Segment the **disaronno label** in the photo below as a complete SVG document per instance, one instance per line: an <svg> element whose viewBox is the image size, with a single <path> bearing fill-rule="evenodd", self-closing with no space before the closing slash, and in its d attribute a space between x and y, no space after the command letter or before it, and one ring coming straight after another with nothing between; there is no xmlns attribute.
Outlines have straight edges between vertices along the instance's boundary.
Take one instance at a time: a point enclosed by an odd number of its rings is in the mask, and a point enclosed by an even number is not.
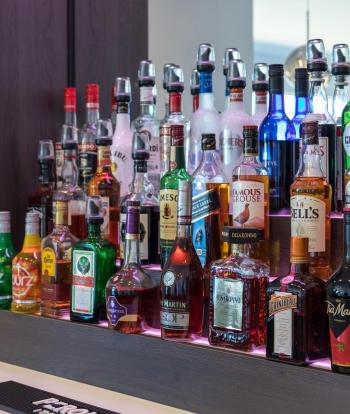
<svg viewBox="0 0 350 414"><path fill-rule="evenodd" d="M291 237L309 237L309 252L313 253L316 252L324 252L326 248L325 236L326 230L326 206L324 201L314 197L310 196L298 195L291 197Z"/></svg>
<svg viewBox="0 0 350 414"><path fill-rule="evenodd" d="M346 125L343 132L343 145L347 155L350 156L350 123Z"/></svg>
<svg viewBox="0 0 350 414"><path fill-rule="evenodd" d="M176 236L177 222L177 214L178 194L178 190L164 189L166 190L160 190L160 239L165 240L175 240Z"/></svg>

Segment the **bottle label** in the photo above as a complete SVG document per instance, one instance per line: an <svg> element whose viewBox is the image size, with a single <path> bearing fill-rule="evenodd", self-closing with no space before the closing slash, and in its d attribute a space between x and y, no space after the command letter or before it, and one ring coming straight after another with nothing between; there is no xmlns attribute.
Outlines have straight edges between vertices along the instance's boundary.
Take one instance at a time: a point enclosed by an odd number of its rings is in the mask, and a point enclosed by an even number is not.
<svg viewBox="0 0 350 414"><path fill-rule="evenodd" d="M231 204L230 206L233 219L233 227L250 227L263 230L265 226L264 191L264 183L256 181L251 181L239 180L233 182L231 187L232 191L231 196Z"/></svg>
<svg viewBox="0 0 350 414"><path fill-rule="evenodd" d="M101 226L101 234L103 238L108 239L108 238L110 234L110 201L109 197L101 197L101 199L103 210L103 222Z"/></svg>
<svg viewBox="0 0 350 414"><path fill-rule="evenodd" d="M120 322L130 322L134 323L141 319L138 313L138 307L139 303L138 298L133 298L132 303L125 306L119 303L116 297L112 296L108 296L106 305L107 311L107 317L110 325L115 327Z"/></svg>
<svg viewBox="0 0 350 414"><path fill-rule="evenodd" d="M292 356L293 346L293 309L297 309L297 296L287 292L275 292L271 297L269 303L269 317L274 316L273 326L274 332L274 339L273 352L277 354L283 354L287 356Z"/></svg>
<svg viewBox="0 0 350 414"><path fill-rule="evenodd" d="M242 331L243 313L243 290L244 286L243 281L226 278L225 279L214 277L213 296L214 318L214 326L237 331Z"/></svg>
<svg viewBox="0 0 350 414"><path fill-rule="evenodd" d="M56 225L67 225L69 222L69 207L67 202L63 201L54 201L53 204L53 212L54 220Z"/></svg>
<svg viewBox="0 0 350 414"><path fill-rule="evenodd" d="M178 190L167 189L163 190L160 190L160 239L165 240L175 240L176 236L177 226L177 216L178 194Z"/></svg>
<svg viewBox="0 0 350 414"><path fill-rule="evenodd" d="M78 216L85 215L86 209L86 202L83 200L70 200L68 204L68 225L71 226L72 224L72 217L74 216Z"/></svg>
<svg viewBox="0 0 350 414"><path fill-rule="evenodd" d="M349 155L350 157L350 123L348 123L345 127L343 133L343 144L345 151L348 157Z"/></svg>
<svg viewBox="0 0 350 414"><path fill-rule="evenodd" d="M228 128L226 128L220 133L220 152L221 160L224 165L228 165L230 168L230 176L232 175L232 171L240 162L242 157L243 149L243 138L237 133L235 133Z"/></svg>
<svg viewBox="0 0 350 414"><path fill-rule="evenodd" d="M95 285L95 252L91 251L75 250L73 252L73 268L71 306L72 312L85 314L88 315L93 315L94 307Z"/></svg>
<svg viewBox="0 0 350 414"><path fill-rule="evenodd" d="M147 213L140 213L140 260L149 260L149 248L148 244L149 232L149 217ZM121 235L120 239L123 243L120 243L120 255L121 259L124 259L124 253L126 229L126 214L122 212L120 216L121 228Z"/></svg>
<svg viewBox="0 0 350 414"><path fill-rule="evenodd" d="M331 349L331 354L332 364L345 367L350 367L350 299L338 298L332 298L327 295L327 312L329 319Z"/></svg>
<svg viewBox="0 0 350 414"><path fill-rule="evenodd" d="M56 185L59 189L62 185L62 169L64 161L64 152L62 148L62 144L60 142L56 142L58 143L55 143L55 157L56 177Z"/></svg>
<svg viewBox="0 0 350 414"><path fill-rule="evenodd" d="M40 300L40 263L32 263L27 261L20 257L18 258L18 262L13 265L12 272L12 291L13 301L19 303L34 304Z"/></svg>
<svg viewBox="0 0 350 414"><path fill-rule="evenodd" d="M291 205L291 237L309 237L309 253L321 252L325 252L326 248L326 242L325 238L326 234L326 205L324 201L312 196L297 195L292 197L290 201Z"/></svg>
<svg viewBox="0 0 350 414"><path fill-rule="evenodd" d="M50 247L45 247L42 251L42 275L54 278L56 277L56 256L54 250Z"/></svg>
<svg viewBox="0 0 350 414"><path fill-rule="evenodd" d="M160 129L160 151L161 169L161 173L164 174L168 171L169 171L170 156L171 130L171 126L169 125L162 125Z"/></svg>
<svg viewBox="0 0 350 414"><path fill-rule="evenodd" d="M9 257L3 250L3 254L0 258L0 303L3 301L9 301L12 297L11 293L12 291L12 257Z"/></svg>
<svg viewBox="0 0 350 414"><path fill-rule="evenodd" d="M163 329L168 329L180 331L188 331L189 326L190 310L189 302L182 300L165 299L161 301L160 324Z"/></svg>
<svg viewBox="0 0 350 414"><path fill-rule="evenodd" d="M200 71L199 74L200 81L199 82L199 93L212 93L212 72L202 71Z"/></svg>
<svg viewBox="0 0 350 414"><path fill-rule="evenodd" d="M320 136L319 139L320 156L322 169L324 176L329 183L329 170L328 165L329 161L328 157L329 151L328 146L329 142L329 138Z"/></svg>

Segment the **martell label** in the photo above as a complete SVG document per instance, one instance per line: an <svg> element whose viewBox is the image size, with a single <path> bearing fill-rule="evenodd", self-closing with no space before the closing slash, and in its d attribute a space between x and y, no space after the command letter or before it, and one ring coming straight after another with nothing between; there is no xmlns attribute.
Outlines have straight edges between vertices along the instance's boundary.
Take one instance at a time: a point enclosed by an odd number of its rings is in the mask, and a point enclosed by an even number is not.
<svg viewBox="0 0 350 414"><path fill-rule="evenodd" d="M348 157L349 156L350 158L350 123L348 123L345 127L343 133L343 143L344 149Z"/></svg>
<svg viewBox="0 0 350 414"><path fill-rule="evenodd" d="M178 190L167 189L163 190L160 190L160 239L165 240L175 240L176 236L177 224L177 216L178 194Z"/></svg>
<svg viewBox="0 0 350 414"><path fill-rule="evenodd" d="M189 302L188 301L172 299L165 299L161 301L161 310L160 315L161 319L160 323L162 328L167 329L182 331L188 331L189 326L190 310Z"/></svg>
<svg viewBox="0 0 350 414"><path fill-rule="evenodd" d="M77 250L73 250L73 265L72 288L72 295L71 297L72 301L71 308L73 312L88 315L93 315L94 307L95 285L95 252L91 251Z"/></svg>

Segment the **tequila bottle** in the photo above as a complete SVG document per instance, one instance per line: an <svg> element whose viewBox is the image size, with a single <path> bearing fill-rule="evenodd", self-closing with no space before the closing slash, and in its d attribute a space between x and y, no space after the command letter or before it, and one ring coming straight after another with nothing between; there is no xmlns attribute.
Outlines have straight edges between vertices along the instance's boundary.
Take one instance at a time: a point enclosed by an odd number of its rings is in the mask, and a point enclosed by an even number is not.
<svg viewBox="0 0 350 414"><path fill-rule="evenodd" d="M228 76L230 62L233 60L237 60L241 59L241 56L239 50L235 48L226 48L224 53L223 64L223 73L225 80L225 106L224 111L229 107L230 103L230 88Z"/></svg>
<svg viewBox="0 0 350 414"><path fill-rule="evenodd" d="M10 309L12 297L12 260L15 254L11 232L10 212L6 211L0 211L0 309Z"/></svg>
<svg viewBox="0 0 350 414"><path fill-rule="evenodd" d="M268 99L268 65L265 63L256 63L254 66L254 70L252 87L253 93L253 106L252 117L253 123L259 127L262 122L266 116L268 111L268 105L267 107Z"/></svg>
<svg viewBox="0 0 350 414"><path fill-rule="evenodd" d="M199 73L197 69L192 69L191 76L190 85L190 89L192 97L192 112L194 112L198 109L199 105ZM188 159L187 157L186 160Z"/></svg>

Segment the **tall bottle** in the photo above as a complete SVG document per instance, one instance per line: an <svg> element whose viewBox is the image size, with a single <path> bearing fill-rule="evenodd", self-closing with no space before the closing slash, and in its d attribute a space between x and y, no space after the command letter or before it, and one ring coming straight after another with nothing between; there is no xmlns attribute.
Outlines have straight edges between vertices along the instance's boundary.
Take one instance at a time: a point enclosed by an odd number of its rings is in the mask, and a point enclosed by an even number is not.
<svg viewBox="0 0 350 414"><path fill-rule="evenodd" d="M278 210L287 206L289 198L288 192L290 183L293 179L292 173L293 157L299 141L295 141L295 130L293 124L285 114L284 103L284 69L282 64L274 64L269 66L269 110L267 115L261 124L259 129L260 149L260 159L268 171L270 178L270 210Z"/></svg>
<svg viewBox="0 0 350 414"><path fill-rule="evenodd" d="M117 104L116 97L115 88L114 85L111 89L111 120L112 124L113 132L114 133L116 127L117 113Z"/></svg>
<svg viewBox="0 0 350 414"><path fill-rule="evenodd" d="M149 138L150 157L147 164L148 169L147 174L149 181L152 183L155 190L155 194L158 196L160 188L160 152L159 129L159 122L156 116L156 106L155 71L155 67L152 61L141 61L139 66L138 75L138 81L140 89L140 114L132 123L132 132L148 132Z"/></svg>
<svg viewBox="0 0 350 414"><path fill-rule="evenodd" d="M319 134L322 133L317 121L312 121L305 119L301 125L302 149L299 169L290 190L291 198L291 237L309 237L310 273L327 281L330 274L330 247L331 225L330 219L332 188L326 180L322 167L322 157L318 139Z"/></svg>
<svg viewBox="0 0 350 414"><path fill-rule="evenodd" d="M295 130L296 138L300 140L301 138L300 128L303 121L308 112L308 108L309 78L308 73L306 68L295 68L295 111L294 116L292 120ZM301 148L301 142L299 142Z"/></svg>
<svg viewBox="0 0 350 414"><path fill-rule="evenodd" d="M192 242L191 227L191 183L188 181L180 181L178 189L177 224L177 231L176 239L162 273L160 286L161 292L161 334L163 339L178 341L184 341L198 338L202 334L203 322L204 294L204 283L203 270Z"/></svg>
<svg viewBox="0 0 350 414"><path fill-rule="evenodd" d="M324 45L322 39L313 39L308 41L307 46L307 69L310 75L309 108L309 113L305 119L319 121L319 144L321 152L321 156L322 168L327 182L331 185L332 189L331 209L334 210L336 208L337 190L337 172L336 131L335 124L328 110L328 99L324 83L328 68Z"/></svg>
<svg viewBox="0 0 350 414"><path fill-rule="evenodd" d="M268 65L265 63L256 63L254 66L253 80L252 84L253 96L253 106L252 117L253 123L259 127L262 122L266 116L268 111L268 105L267 107L268 99Z"/></svg>
<svg viewBox="0 0 350 414"><path fill-rule="evenodd" d="M241 163L243 142L242 133L243 125L249 124L251 120L247 113L245 112L243 102L243 92L246 85L246 71L244 61L235 59L230 61L229 69L227 77L229 89L230 89L230 101L220 118L220 154L224 172L227 177L232 177L232 170Z"/></svg>
<svg viewBox="0 0 350 414"><path fill-rule="evenodd" d="M88 183L97 170L97 150L95 141L96 137L96 132L97 122L99 118L99 84L88 84L86 88L86 121L81 130L79 136L79 183L86 194L87 191Z"/></svg>
<svg viewBox="0 0 350 414"><path fill-rule="evenodd" d="M115 245L102 238L100 228L103 223L104 210L101 198L98 195L93 197L88 197L86 218L88 226L88 235L86 239L79 241L73 246L72 255L72 283L71 294L70 317L72 321L91 323L96 323L106 318L106 296L105 289L107 281L115 273L116 257L116 250Z"/></svg>
<svg viewBox="0 0 350 414"><path fill-rule="evenodd" d="M197 69L192 69L190 83L190 90L192 97L192 112L194 112L198 109L199 105L199 73Z"/></svg>
<svg viewBox="0 0 350 414"><path fill-rule="evenodd" d="M112 171L114 176L120 184L120 194L121 198L127 195L129 191L130 179L131 181L132 161L131 155L132 149L132 133L130 125L130 114L131 88L130 79L127 77L117 77L115 81L115 89L117 105L117 110L116 127L113 135L111 148L112 164Z"/></svg>
<svg viewBox="0 0 350 414"><path fill-rule="evenodd" d="M0 211L0 309L10 309L12 298L12 260L15 254L11 232L11 217L9 211Z"/></svg>
<svg viewBox="0 0 350 414"><path fill-rule="evenodd" d="M230 104L230 88L228 76L230 62L233 60L237 60L241 59L241 56L239 50L235 48L226 48L224 53L223 64L223 74L225 78L225 105L224 110L226 110Z"/></svg>
<svg viewBox="0 0 350 414"><path fill-rule="evenodd" d="M40 310L41 288L41 242L39 234L39 217L38 213L33 213L27 212L25 222L25 236L22 249L14 258L12 264L12 296L11 311L18 313L25 313L32 314L36 313Z"/></svg>
<svg viewBox="0 0 350 414"><path fill-rule="evenodd" d="M201 143L201 137L203 133L213 133L219 138L219 115L214 105L214 99L212 83L212 75L215 68L215 57L214 48L209 44L200 44L198 49L197 62L197 69L199 72L200 81L199 100L199 108L192 114L190 124L190 146L188 168L187 167L189 174L192 174L198 166L202 158ZM218 143L217 144L217 148L219 148Z"/></svg>

